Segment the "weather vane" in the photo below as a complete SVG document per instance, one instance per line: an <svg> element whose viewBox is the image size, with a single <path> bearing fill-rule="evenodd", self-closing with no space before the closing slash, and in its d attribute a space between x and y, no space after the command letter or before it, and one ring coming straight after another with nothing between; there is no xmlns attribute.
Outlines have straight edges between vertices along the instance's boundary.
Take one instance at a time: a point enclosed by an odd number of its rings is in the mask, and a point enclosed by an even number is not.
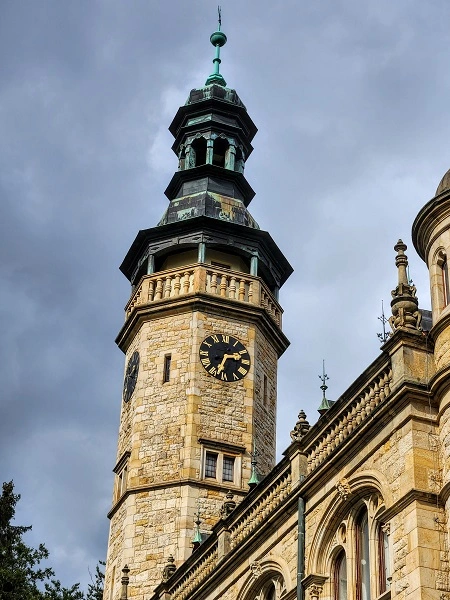
<svg viewBox="0 0 450 600"><path fill-rule="evenodd" d="M322 386L321 384L320 388L323 392L323 397L325 400L325 393L328 388L328 387L326 384L326 382L329 378L327 374L325 372L325 362L323 358L323 370L322 375L319 375L319 378L322 382Z"/></svg>
<svg viewBox="0 0 450 600"><path fill-rule="evenodd" d="M222 21L221 20L221 8L219 4L218 9L218 19L219 29L220 31Z"/></svg>
<svg viewBox="0 0 450 600"><path fill-rule="evenodd" d="M384 308L383 299L382 302L382 312L381 316L377 317L381 322L383 327L383 333L377 333L377 336L382 343L384 343L389 339L390 335L390 333L386 331L386 324L388 320L385 316L384 312Z"/></svg>

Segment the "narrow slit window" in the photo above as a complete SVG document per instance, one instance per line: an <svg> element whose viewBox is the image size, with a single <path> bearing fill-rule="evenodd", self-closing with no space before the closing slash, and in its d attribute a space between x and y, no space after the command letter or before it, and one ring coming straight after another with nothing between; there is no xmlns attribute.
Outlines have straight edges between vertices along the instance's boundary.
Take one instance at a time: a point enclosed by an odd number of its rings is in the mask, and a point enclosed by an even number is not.
<svg viewBox="0 0 450 600"><path fill-rule="evenodd" d="M164 383L169 381L170 379L171 358L171 355L166 355L164 358L163 382Z"/></svg>
<svg viewBox="0 0 450 600"><path fill-rule="evenodd" d="M450 285L449 278L448 263L446 257L444 261L442 264L442 276L443 282L444 302L444 306L448 306L450 299Z"/></svg>
<svg viewBox="0 0 450 600"><path fill-rule="evenodd" d="M217 468L217 461L218 455L214 453L208 452L207 451L205 459L205 478L216 478Z"/></svg>
<svg viewBox="0 0 450 600"><path fill-rule="evenodd" d="M234 465L235 461L234 457L226 456L224 456L223 459L223 476L222 474L223 481L233 482L234 480Z"/></svg>
<svg viewBox="0 0 450 600"><path fill-rule="evenodd" d="M264 406L267 406L268 404L268 382L267 377L268 376L264 375L263 382L263 398Z"/></svg>

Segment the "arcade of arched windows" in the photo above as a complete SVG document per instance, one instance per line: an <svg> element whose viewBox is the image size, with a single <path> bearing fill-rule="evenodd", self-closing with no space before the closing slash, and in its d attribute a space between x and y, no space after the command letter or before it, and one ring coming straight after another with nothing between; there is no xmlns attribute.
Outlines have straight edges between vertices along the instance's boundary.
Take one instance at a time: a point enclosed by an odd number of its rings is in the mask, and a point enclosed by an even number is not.
<svg viewBox="0 0 450 600"><path fill-rule="evenodd" d="M323 536L326 525L322 524L322 541L316 551L319 563L314 570L323 573L320 589L314 584L314 590L309 590L309 597L334 600L369 600L386 599L390 597L391 570L391 547L389 524L383 520L385 505L379 493L371 493L358 499L343 513L344 517L337 526L334 518L335 527L333 531Z"/></svg>
<svg viewBox="0 0 450 600"><path fill-rule="evenodd" d="M228 138L223 134L218 135L213 133L203 135L197 134L194 138L188 139L186 144L181 146L178 154L179 160L179 170L184 170L194 168L206 164L211 164L219 167L238 172L243 173L245 164L245 154L242 146L237 144L233 138Z"/></svg>

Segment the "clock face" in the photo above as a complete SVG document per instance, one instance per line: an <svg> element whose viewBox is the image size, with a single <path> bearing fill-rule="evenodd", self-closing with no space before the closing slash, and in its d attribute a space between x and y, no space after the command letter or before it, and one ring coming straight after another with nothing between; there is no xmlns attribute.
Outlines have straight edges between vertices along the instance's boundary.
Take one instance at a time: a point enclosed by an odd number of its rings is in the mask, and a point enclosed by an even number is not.
<svg viewBox="0 0 450 600"><path fill-rule="evenodd" d="M199 356L203 366L209 374L222 381L231 382L237 381L246 376L250 368L250 356L248 351L242 343L232 336L220 333L213 334L204 339L200 346Z"/></svg>
<svg viewBox="0 0 450 600"><path fill-rule="evenodd" d="M139 352L135 351L130 358L127 365L124 382L123 391L123 400L128 403L134 391L138 375L140 357L139 356Z"/></svg>

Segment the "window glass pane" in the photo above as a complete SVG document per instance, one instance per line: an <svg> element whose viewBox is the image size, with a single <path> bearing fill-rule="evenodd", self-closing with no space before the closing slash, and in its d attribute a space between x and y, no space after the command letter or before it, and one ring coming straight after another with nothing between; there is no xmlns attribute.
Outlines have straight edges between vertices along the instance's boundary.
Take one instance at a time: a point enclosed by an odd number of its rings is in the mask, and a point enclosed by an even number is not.
<svg viewBox="0 0 450 600"><path fill-rule="evenodd" d="M217 454L216 454L208 452L206 453L205 468L205 477L216 478L217 462Z"/></svg>
<svg viewBox="0 0 450 600"><path fill-rule="evenodd" d="M367 513L365 513L361 519L359 525L359 533L358 554L360 573L360 596L361 600L371 600L370 589L370 574L369 551L369 537Z"/></svg>
<svg viewBox="0 0 450 600"><path fill-rule="evenodd" d="M264 598L266 600L276 600L276 593L275 586L272 582L267 589Z"/></svg>
<svg viewBox="0 0 450 600"><path fill-rule="evenodd" d="M339 557L336 566L336 595L335 593L336 600L347 600L347 572L346 557L343 552Z"/></svg>
<svg viewBox="0 0 450 600"><path fill-rule="evenodd" d="M232 482L234 481L234 461L235 461L234 457L223 456L223 481L227 481Z"/></svg>

